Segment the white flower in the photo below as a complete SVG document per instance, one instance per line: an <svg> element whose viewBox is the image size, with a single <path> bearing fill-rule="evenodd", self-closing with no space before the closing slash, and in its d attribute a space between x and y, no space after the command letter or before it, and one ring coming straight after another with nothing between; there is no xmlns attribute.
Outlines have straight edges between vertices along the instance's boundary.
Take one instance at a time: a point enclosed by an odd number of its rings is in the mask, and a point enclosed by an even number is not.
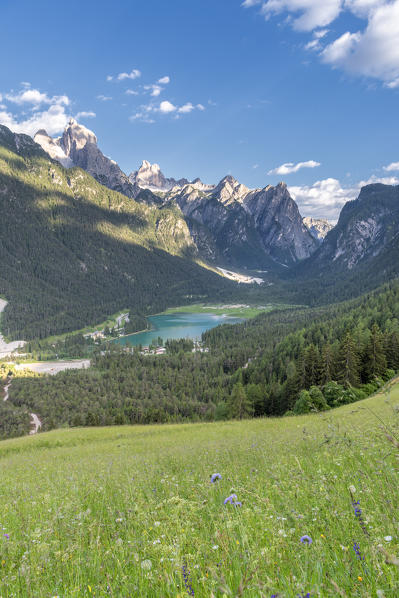
<svg viewBox="0 0 399 598"><path fill-rule="evenodd" d="M162 524L158 521L155 521L154 524L154 526L158 527L159 526Z"/></svg>
<svg viewBox="0 0 399 598"><path fill-rule="evenodd" d="M216 550L220 547L218 545L214 545L212 548L214 550Z"/></svg>
<svg viewBox="0 0 399 598"><path fill-rule="evenodd" d="M354 485L350 485L349 488L350 493L354 494L356 493L356 489Z"/></svg>
<svg viewBox="0 0 399 598"><path fill-rule="evenodd" d="M392 540L392 536L388 535L389 536L385 536L384 539L386 542L391 542Z"/></svg>
<svg viewBox="0 0 399 598"><path fill-rule="evenodd" d="M145 570L151 570L152 566L152 564L151 560L147 559L141 562L141 568Z"/></svg>
<svg viewBox="0 0 399 598"><path fill-rule="evenodd" d="M123 518L118 518L114 521L116 521L116 523L120 523L123 522Z"/></svg>

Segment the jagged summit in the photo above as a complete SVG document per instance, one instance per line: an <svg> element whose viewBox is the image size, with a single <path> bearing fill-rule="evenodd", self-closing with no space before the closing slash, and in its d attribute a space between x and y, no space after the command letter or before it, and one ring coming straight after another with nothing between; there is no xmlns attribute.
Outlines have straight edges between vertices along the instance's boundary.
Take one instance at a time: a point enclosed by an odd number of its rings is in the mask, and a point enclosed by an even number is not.
<svg viewBox="0 0 399 598"><path fill-rule="evenodd" d="M131 183L126 175L113 160L105 156L97 146L97 138L93 131L78 123L75 119L71 118L61 137L56 139L50 138L44 130L38 131L33 139L54 159L58 161L65 167L79 166L93 176L97 181L111 189L118 191L129 197L134 198L140 193L139 187Z"/></svg>
<svg viewBox="0 0 399 598"><path fill-rule="evenodd" d="M324 239L330 230L332 230L333 226L328 220L324 219L317 219L310 217L304 217L303 221L305 225L308 229L312 236L320 242Z"/></svg>
<svg viewBox="0 0 399 598"><path fill-rule="evenodd" d="M129 180L133 183L137 184L141 189L148 189L155 192L167 192L177 186L180 187L190 183L187 179L182 179L176 180L173 178L166 178L162 172L159 165L155 163L153 164L146 160L144 160L138 170L133 172L129 175Z"/></svg>

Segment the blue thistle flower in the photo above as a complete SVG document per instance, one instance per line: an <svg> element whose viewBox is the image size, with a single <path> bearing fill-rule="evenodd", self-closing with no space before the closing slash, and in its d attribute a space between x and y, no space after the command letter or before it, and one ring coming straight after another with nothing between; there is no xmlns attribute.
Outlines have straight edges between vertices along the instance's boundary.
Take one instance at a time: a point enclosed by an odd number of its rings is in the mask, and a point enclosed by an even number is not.
<svg viewBox="0 0 399 598"><path fill-rule="evenodd" d="M211 475L211 483L215 483L217 480L222 478L221 474L219 473L215 473Z"/></svg>
<svg viewBox="0 0 399 598"><path fill-rule="evenodd" d="M236 494L232 494L225 499L223 504L226 505L227 503L234 504L237 499L237 495Z"/></svg>
<svg viewBox="0 0 399 598"><path fill-rule="evenodd" d="M313 543L313 542L312 538L308 535L305 535L301 537L300 540L301 543L304 543L309 545Z"/></svg>

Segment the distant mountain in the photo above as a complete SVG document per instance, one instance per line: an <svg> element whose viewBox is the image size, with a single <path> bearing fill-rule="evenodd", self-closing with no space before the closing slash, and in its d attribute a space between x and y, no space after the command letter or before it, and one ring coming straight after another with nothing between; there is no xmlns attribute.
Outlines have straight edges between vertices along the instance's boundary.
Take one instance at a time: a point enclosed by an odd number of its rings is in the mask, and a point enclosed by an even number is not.
<svg viewBox="0 0 399 598"><path fill-rule="evenodd" d="M180 189L174 189L166 195L167 200L176 202L184 214L194 240L199 250L211 260L217 260L251 268L263 267L278 268L278 265L288 266L311 255L316 249L317 243L303 223L296 204L289 194L286 185L282 183L275 187L269 186L263 189L250 190L229 175L222 179L218 185L208 190L201 190L191 183Z"/></svg>
<svg viewBox="0 0 399 598"><path fill-rule="evenodd" d="M304 217L303 221L305 225L313 237L321 243L329 231L332 230L333 226L328 220L324 219L317 219L310 217Z"/></svg>
<svg viewBox="0 0 399 598"><path fill-rule="evenodd" d="M166 178L159 166L144 160L139 169L127 177L115 162L104 156L97 146L97 139L94 133L72 119L59 139L52 139L42 130L36 134L35 139L49 155L68 168L72 165L80 166L102 184L140 202L159 207L176 204L182 211L195 244L201 257L218 265L235 267L276 269L289 266L312 255L318 244L303 222L296 204L290 195L285 184L281 183L276 187L268 186L263 189L251 190L229 175L223 178L218 185L206 185L198 178L191 182L186 179Z"/></svg>
<svg viewBox="0 0 399 598"><path fill-rule="evenodd" d="M325 303L357 296L361 293L370 290L391 279L399 276L399 187L373 183L362 188L357 199L346 203L342 210L337 224L327 235L317 250L310 258L295 266L286 276L289 287L298 291L295 301L309 303Z"/></svg>
<svg viewBox="0 0 399 598"><path fill-rule="evenodd" d="M125 173L121 170L116 162L105 156L97 146L97 137L93 132L71 118L61 137L53 140L43 129L37 132L34 139L52 158L58 160L64 167L79 166L94 177L101 184L134 199L139 195L140 189L137 185L131 182Z"/></svg>
<svg viewBox="0 0 399 598"><path fill-rule="evenodd" d="M46 152L28 136L15 134L0 124L0 296L7 298L8 304L2 318L2 325L11 338L43 338L52 334L72 331L104 320L106 316L125 308L138 315L160 311L169 305L181 305L191 300L206 300L231 299L231 294L236 292L235 284L196 263L197 250L180 210L172 204L156 208L136 201L101 185L81 168L74 167L67 170L50 158ZM74 136L75 149L64 154L75 158L80 149Z"/></svg>
<svg viewBox="0 0 399 598"><path fill-rule="evenodd" d="M358 199L346 203L342 210L337 224L327 235L324 241L311 260L312 268L321 269L328 265L336 270L349 271L365 265L371 266L380 255L392 250L393 246L399 245L399 186L391 186L379 184L373 184L362 187Z"/></svg>

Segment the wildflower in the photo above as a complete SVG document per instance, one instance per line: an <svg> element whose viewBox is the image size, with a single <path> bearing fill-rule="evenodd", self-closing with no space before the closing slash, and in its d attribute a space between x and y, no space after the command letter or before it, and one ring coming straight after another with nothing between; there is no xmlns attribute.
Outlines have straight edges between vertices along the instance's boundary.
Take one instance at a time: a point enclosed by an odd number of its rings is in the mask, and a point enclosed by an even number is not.
<svg viewBox="0 0 399 598"><path fill-rule="evenodd" d="M305 535L301 537L300 540L301 543L305 543L309 545L312 544L313 540L312 539L309 535Z"/></svg>
<svg viewBox="0 0 399 598"><path fill-rule="evenodd" d="M388 536L390 535L386 536L385 535L384 540L388 542L392 541L392 536Z"/></svg>
<svg viewBox="0 0 399 598"><path fill-rule="evenodd" d="M145 570L151 570L152 566L152 564L151 560L147 559L141 562L141 568Z"/></svg>
<svg viewBox="0 0 399 598"><path fill-rule="evenodd" d="M118 518L114 521L116 521L116 523L120 523L123 522L123 518Z"/></svg>
<svg viewBox="0 0 399 598"><path fill-rule="evenodd" d="M353 549L356 555L359 560L364 560L364 558L361 554L359 545L355 542L353 546Z"/></svg>
<svg viewBox="0 0 399 598"><path fill-rule="evenodd" d="M214 545L212 548L214 550L216 550L220 547L218 545Z"/></svg>
<svg viewBox="0 0 399 598"><path fill-rule="evenodd" d="M350 485L349 487L349 491L351 494L355 494L356 493L356 489L354 485Z"/></svg>
<svg viewBox="0 0 399 598"><path fill-rule="evenodd" d="M359 582L363 581L363 578L361 576L358 576L358 581L361 581Z"/></svg>
<svg viewBox="0 0 399 598"><path fill-rule="evenodd" d="M224 504L231 503L229 504L234 504L234 500L235 502L237 498L237 495L235 494L231 494L231 495L227 497L224 501Z"/></svg>
<svg viewBox="0 0 399 598"><path fill-rule="evenodd" d="M215 483L217 480L222 478L221 474L219 473L215 473L211 475L211 483Z"/></svg>
<svg viewBox="0 0 399 598"><path fill-rule="evenodd" d="M326 538L324 534L320 534L320 537L324 539Z"/></svg>
<svg viewBox="0 0 399 598"><path fill-rule="evenodd" d="M191 584L190 573L187 568L187 564L186 561L183 561L182 568L183 577L184 583L187 593L191 596L195 596L194 590Z"/></svg>
<svg viewBox="0 0 399 598"><path fill-rule="evenodd" d="M8 533L4 533L4 536L8 541L10 537Z"/></svg>
<svg viewBox="0 0 399 598"><path fill-rule="evenodd" d="M234 503L235 508L236 507L240 507L242 506L242 502L238 501Z"/></svg>

